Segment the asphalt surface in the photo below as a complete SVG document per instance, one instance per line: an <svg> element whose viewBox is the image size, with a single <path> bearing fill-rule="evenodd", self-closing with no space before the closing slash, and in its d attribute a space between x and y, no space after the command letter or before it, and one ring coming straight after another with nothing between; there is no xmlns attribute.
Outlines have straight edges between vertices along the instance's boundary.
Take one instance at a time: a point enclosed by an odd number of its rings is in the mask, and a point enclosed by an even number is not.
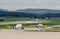
<svg viewBox="0 0 60 39"><path fill-rule="evenodd" d="M0 22L0 25L4 25L11 24L19 24L17 23L25 24L36 23L40 23L37 21L15 21L13 22Z"/></svg>
<svg viewBox="0 0 60 39"><path fill-rule="evenodd" d="M0 31L0 39L60 39L60 32L26 32L22 30L17 30L9 29L11 30L4 29Z"/></svg>

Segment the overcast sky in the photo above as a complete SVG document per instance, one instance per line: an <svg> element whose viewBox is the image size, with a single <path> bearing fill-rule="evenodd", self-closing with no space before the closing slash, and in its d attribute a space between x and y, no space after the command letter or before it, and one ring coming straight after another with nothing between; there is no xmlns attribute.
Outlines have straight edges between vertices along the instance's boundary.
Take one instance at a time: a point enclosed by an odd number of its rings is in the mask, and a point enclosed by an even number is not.
<svg viewBox="0 0 60 39"><path fill-rule="evenodd" d="M59 9L60 11L60 0L0 0L0 8L3 9L1 8L11 10L22 9L29 8L33 8L46 9Z"/></svg>

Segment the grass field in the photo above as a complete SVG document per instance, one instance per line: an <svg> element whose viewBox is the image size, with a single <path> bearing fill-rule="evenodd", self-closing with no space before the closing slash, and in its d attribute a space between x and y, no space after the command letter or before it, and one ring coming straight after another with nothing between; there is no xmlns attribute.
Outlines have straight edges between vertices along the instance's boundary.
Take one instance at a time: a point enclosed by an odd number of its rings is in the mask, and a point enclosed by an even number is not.
<svg viewBox="0 0 60 39"><path fill-rule="evenodd" d="M60 28L51 28L49 29L45 29L47 33L48 32L60 32Z"/></svg>
<svg viewBox="0 0 60 39"><path fill-rule="evenodd" d="M44 24L43 25L51 26L56 25L60 25L60 20L50 20L42 19L44 20L40 19L38 20L41 20L37 22ZM0 21L1 22L6 22L19 21L35 21L35 19L27 19L15 18L17 17L13 18L14 17L10 18L4 18L4 21ZM17 24L11 24L9 25L0 25L0 29L11 29L13 25L14 26ZM23 24L24 27L28 28L32 28L36 26L38 24ZM49 29L46 29L46 31L48 31L52 32L53 31L54 32L58 30L60 30L60 28L53 28ZM40 22L41 21L43 22Z"/></svg>
<svg viewBox="0 0 60 39"><path fill-rule="evenodd" d="M17 21L29 21L33 19L24 18L26 19L18 17L4 17L4 19L3 17L4 21L0 21L1 22L6 22Z"/></svg>
<svg viewBox="0 0 60 39"><path fill-rule="evenodd" d="M42 24L47 25L60 25L60 20L44 20L44 22L42 22Z"/></svg>
<svg viewBox="0 0 60 39"><path fill-rule="evenodd" d="M39 20L44 22L38 22L41 23L44 25L48 25L48 26L52 25L50 26L55 25L60 25L60 20ZM20 21L20 18L5 18L5 21L2 22L6 22L9 21L7 22L12 21ZM32 25L37 25L39 23L34 23L36 24L23 24L24 27L28 26L32 27ZM17 24L11 24L9 25L0 25L1 26L5 27L6 26L15 26ZM27 20L26 19L26 21L27 21Z"/></svg>
<svg viewBox="0 0 60 39"><path fill-rule="evenodd" d="M0 21L1 22L7 22L18 21L35 21L35 19L26 19L18 17L4 17L4 21ZM56 20L46 19L39 19L39 21L44 21L39 23L41 23L45 25L59 25L60 24L60 20ZM27 25L29 25L28 23Z"/></svg>

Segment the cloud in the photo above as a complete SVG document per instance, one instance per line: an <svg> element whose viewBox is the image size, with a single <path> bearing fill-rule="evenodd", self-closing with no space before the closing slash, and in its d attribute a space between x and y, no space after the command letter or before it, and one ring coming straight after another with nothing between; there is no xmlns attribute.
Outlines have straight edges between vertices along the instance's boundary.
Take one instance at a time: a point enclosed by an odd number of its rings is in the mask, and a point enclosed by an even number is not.
<svg viewBox="0 0 60 39"><path fill-rule="evenodd" d="M60 0L0 0L0 8L2 8L12 10L18 9L31 8L41 8L54 9L60 9Z"/></svg>

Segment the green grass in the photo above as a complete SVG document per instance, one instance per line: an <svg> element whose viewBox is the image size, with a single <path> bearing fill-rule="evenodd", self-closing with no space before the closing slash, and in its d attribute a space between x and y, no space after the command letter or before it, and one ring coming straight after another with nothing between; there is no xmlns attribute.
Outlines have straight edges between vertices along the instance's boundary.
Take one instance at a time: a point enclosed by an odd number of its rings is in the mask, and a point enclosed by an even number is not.
<svg viewBox="0 0 60 39"><path fill-rule="evenodd" d="M40 20L44 22L38 22L41 23L44 25L48 25L48 26L52 25L50 26L55 25L60 25L60 20ZM5 16L4 21L0 21L3 22L7 22L16 21L20 21L20 20L24 21L28 21L28 19L23 19L15 17L10 18L12 17L10 17L6 18ZM3 28L8 29L10 27L11 28L10 26L15 26L17 24L11 24L9 25L0 25L0 28L3 29ZM31 24L23 24L24 27L28 26L32 27L32 25L38 25L38 23L34 24L35 23ZM8 27L8 26L9 26L9 27Z"/></svg>
<svg viewBox="0 0 60 39"><path fill-rule="evenodd" d="M17 21L28 21L32 19L26 19L18 17L4 17L4 21L0 21L1 22L6 22Z"/></svg>
<svg viewBox="0 0 60 39"><path fill-rule="evenodd" d="M0 26L0 29L11 29L11 26Z"/></svg>
<svg viewBox="0 0 60 39"><path fill-rule="evenodd" d="M38 32L38 30L24 30L27 32Z"/></svg>
<svg viewBox="0 0 60 39"><path fill-rule="evenodd" d="M42 32L60 32L60 28L46 28L48 29L43 29ZM26 30L24 31L31 32L38 32L38 30Z"/></svg>
<svg viewBox="0 0 60 39"><path fill-rule="evenodd" d="M13 18L8 17L10 18L5 17L4 20L5 21L0 21L1 22L8 22L15 21L19 21L20 19L21 18L11 17Z"/></svg>
<svg viewBox="0 0 60 39"><path fill-rule="evenodd" d="M30 20L34 21L36 19L27 19L16 17L4 17L4 21L0 21L1 22L6 22L17 21L30 21ZM40 20L44 22L41 23L44 25L59 25L60 24L60 20L55 20L47 19L49 20L43 19L45 20ZM27 24L26 26L33 25L31 24Z"/></svg>
<svg viewBox="0 0 60 39"><path fill-rule="evenodd" d="M60 20L43 20L45 21L41 23L44 25L48 25L49 26L56 25L60 25ZM24 28L25 27L29 26L32 27L32 25L38 25L38 23L34 23L36 24L33 23L31 24L23 24ZM5 26L15 26L17 24L12 24L8 25L0 25L1 26L2 26L6 28ZM0 27L0 29L1 28L3 27Z"/></svg>
<svg viewBox="0 0 60 39"><path fill-rule="evenodd" d="M51 29L46 29L46 32L60 32L60 28L49 28Z"/></svg>
<svg viewBox="0 0 60 39"><path fill-rule="evenodd" d="M14 24L11 25L12 24L10 24L8 25L0 25L0 29L11 29L13 25L14 26L16 25Z"/></svg>
<svg viewBox="0 0 60 39"><path fill-rule="evenodd" d="M60 28L50 28L48 29L43 29L42 32L60 32ZM26 30L24 31L31 32L38 32L38 30Z"/></svg>
<svg viewBox="0 0 60 39"><path fill-rule="evenodd" d="M60 25L60 20L45 20L46 21L41 23L44 25Z"/></svg>

